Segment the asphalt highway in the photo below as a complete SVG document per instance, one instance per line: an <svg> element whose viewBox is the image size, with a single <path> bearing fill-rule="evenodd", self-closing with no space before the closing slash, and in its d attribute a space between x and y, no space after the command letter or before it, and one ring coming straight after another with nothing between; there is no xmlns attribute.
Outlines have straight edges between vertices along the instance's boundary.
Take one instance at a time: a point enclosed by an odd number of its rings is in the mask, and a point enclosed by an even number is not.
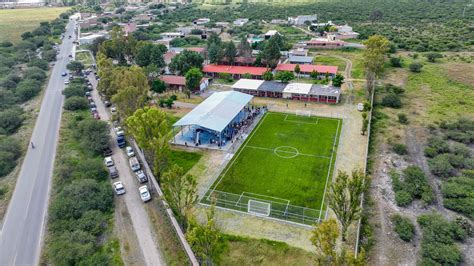
<svg viewBox="0 0 474 266"><path fill-rule="evenodd" d="M0 265L38 265L46 221L50 189L59 131L62 109L64 98L61 92L64 88L64 78L60 74L66 70L66 66L69 61L68 55L72 52L74 38L68 39L68 35L74 36L75 21L70 21L67 26L64 40L60 47L60 51L52 71L50 79L44 94L40 110L31 139L34 144L35 148L30 145L23 161L14 192L5 217L0 229Z"/></svg>

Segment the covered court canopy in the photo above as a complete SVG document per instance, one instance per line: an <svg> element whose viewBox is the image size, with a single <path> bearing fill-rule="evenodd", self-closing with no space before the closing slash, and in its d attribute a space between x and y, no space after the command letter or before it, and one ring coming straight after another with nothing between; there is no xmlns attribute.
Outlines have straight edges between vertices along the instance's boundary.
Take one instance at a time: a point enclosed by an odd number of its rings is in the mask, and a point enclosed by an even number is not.
<svg viewBox="0 0 474 266"><path fill-rule="evenodd" d="M234 91L226 91L224 92L216 92L214 93L200 104L173 125L174 127L179 126L184 126L195 125L219 132L222 132L233 120L250 101L254 96Z"/></svg>

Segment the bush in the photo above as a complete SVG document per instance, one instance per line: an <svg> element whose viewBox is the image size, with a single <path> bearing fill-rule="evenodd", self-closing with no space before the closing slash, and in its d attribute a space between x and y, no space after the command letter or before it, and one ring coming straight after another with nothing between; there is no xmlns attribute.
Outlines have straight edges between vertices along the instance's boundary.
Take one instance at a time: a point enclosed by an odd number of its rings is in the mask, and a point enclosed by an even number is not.
<svg viewBox="0 0 474 266"><path fill-rule="evenodd" d="M221 73L219 74L219 78L220 78L226 81L231 82L233 81L232 75L228 73Z"/></svg>
<svg viewBox="0 0 474 266"><path fill-rule="evenodd" d="M403 144L397 143L398 144L393 144L392 147L393 151L399 155L406 155L408 153L407 146Z"/></svg>
<svg viewBox="0 0 474 266"><path fill-rule="evenodd" d="M437 176L442 177L449 177L453 175L454 175L455 171L454 167L451 164L449 160L449 155L447 154L442 154L428 160L429 167L432 173Z"/></svg>
<svg viewBox="0 0 474 266"><path fill-rule="evenodd" d="M11 134L15 132L22 125L23 119L22 115L23 111L21 108L12 108L0 112L0 134Z"/></svg>
<svg viewBox="0 0 474 266"><path fill-rule="evenodd" d="M76 84L71 84L64 89L63 94L65 97L67 99L74 96L83 97L86 91L86 87L82 85Z"/></svg>
<svg viewBox="0 0 474 266"><path fill-rule="evenodd" d="M411 72L417 73L421 72L421 70L423 66L421 63L413 62L415 63L411 63L409 66L410 71L413 71Z"/></svg>
<svg viewBox="0 0 474 266"><path fill-rule="evenodd" d="M109 135L109 128L107 123L103 121L99 121L94 119L89 118L78 123L77 128L74 132L75 136L80 140L80 142L84 149L95 154L96 155L100 155L104 149L110 146Z"/></svg>
<svg viewBox="0 0 474 266"><path fill-rule="evenodd" d="M7 138L3 137L5 138L0 138L0 177L4 176L11 172L16 165L17 161L21 154L21 149L19 143L15 139L11 138Z"/></svg>
<svg viewBox="0 0 474 266"><path fill-rule="evenodd" d="M412 240L415 233L415 227L413 223L407 217L403 217L397 214L397 215L392 216L392 219L391 219L394 224L395 228L395 232L398 234L401 239L407 242L411 241Z"/></svg>
<svg viewBox="0 0 474 266"><path fill-rule="evenodd" d="M401 57L393 57L391 58L390 59L390 63L392 67L396 67L398 68L402 66L402 62Z"/></svg>
<svg viewBox="0 0 474 266"><path fill-rule="evenodd" d="M385 84L385 89L387 93L402 94L406 91L402 88L398 86L396 86L392 84L388 83L389 84Z"/></svg>
<svg viewBox="0 0 474 266"><path fill-rule="evenodd" d="M51 50L44 51L42 54L43 59L47 60L47 61L51 62L56 60L56 51L51 49Z"/></svg>
<svg viewBox="0 0 474 266"><path fill-rule="evenodd" d="M389 94L385 96L384 96L382 100L382 105L386 107L397 108L399 108L403 105L399 96L395 94Z"/></svg>
<svg viewBox="0 0 474 266"><path fill-rule="evenodd" d="M433 148L436 152L438 154L445 153L449 152L450 148L448 143L443 139L440 137L436 137L430 137L427 142L429 147Z"/></svg>
<svg viewBox="0 0 474 266"><path fill-rule="evenodd" d="M19 83L15 91L15 95L18 97L21 102L24 102L32 98L38 94L40 92L41 88L41 82L37 80L31 79L25 79Z"/></svg>
<svg viewBox="0 0 474 266"><path fill-rule="evenodd" d="M89 105L88 100L83 97L77 96L73 96L65 100L64 107L64 109L72 111L77 110L83 110L88 109Z"/></svg>
<svg viewBox="0 0 474 266"><path fill-rule="evenodd" d="M412 202L414 198L415 199L421 199L425 203L429 204L434 200L434 196L433 191L426 178L422 170L418 167L412 166L408 166L403 172L403 178L401 179L399 174L395 173L391 173L392 181L392 186L395 193L395 200L398 206L405 206Z"/></svg>
<svg viewBox="0 0 474 266"><path fill-rule="evenodd" d="M45 71L38 67L34 66L32 67L30 67L25 71L24 76L25 79L31 79L40 81L44 81L46 78L47 77Z"/></svg>
<svg viewBox="0 0 474 266"><path fill-rule="evenodd" d="M474 204L471 203L474 201L474 196L471 191L474 191L474 179L462 176L460 177L451 178L448 182L443 182L442 187L442 191L444 199L443 203L446 208L459 212L464 214L471 219L474 219Z"/></svg>
<svg viewBox="0 0 474 266"><path fill-rule="evenodd" d="M48 61L41 59L35 59L31 61L27 64L30 67L37 67L43 70L48 70L49 68L49 66Z"/></svg>
<svg viewBox="0 0 474 266"><path fill-rule="evenodd" d="M408 119L406 115L407 114L399 113L398 115L398 119L399 123L407 125L405 124L408 124Z"/></svg>
<svg viewBox="0 0 474 266"><path fill-rule="evenodd" d="M451 146L451 152L457 155L459 155L466 158L471 156L471 152L470 148L465 145L466 144L458 143L453 143Z"/></svg>
<svg viewBox="0 0 474 266"><path fill-rule="evenodd" d="M395 200L398 206L406 206L412 202L413 200L413 198L409 192L403 190L395 193Z"/></svg>

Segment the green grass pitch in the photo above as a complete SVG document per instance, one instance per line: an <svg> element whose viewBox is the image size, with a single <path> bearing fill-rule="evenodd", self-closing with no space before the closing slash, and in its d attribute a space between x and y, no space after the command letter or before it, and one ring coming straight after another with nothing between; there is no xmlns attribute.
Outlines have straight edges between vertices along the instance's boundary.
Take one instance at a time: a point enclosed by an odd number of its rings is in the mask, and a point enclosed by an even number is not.
<svg viewBox="0 0 474 266"><path fill-rule="evenodd" d="M272 201L270 197L279 198L278 202L288 202L292 205L314 209L319 211L326 208L322 203L327 183L331 178L336 156L337 146L342 125L342 120L329 118L298 116L290 114L276 113L267 113L249 136L211 187L209 191L216 190L241 195L245 195Z"/></svg>

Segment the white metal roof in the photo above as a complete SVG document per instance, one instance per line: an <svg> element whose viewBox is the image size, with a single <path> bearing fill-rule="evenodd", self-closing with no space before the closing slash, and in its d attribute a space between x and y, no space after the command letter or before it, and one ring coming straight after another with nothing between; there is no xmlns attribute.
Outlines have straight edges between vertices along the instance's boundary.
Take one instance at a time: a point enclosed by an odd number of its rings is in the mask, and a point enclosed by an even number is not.
<svg viewBox="0 0 474 266"><path fill-rule="evenodd" d="M263 80L247 79L239 79L233 86L232 84L232 89L240 89L253 90L257 90L260 85L264 82Z"/></svg>
<svg viewBox="0 0 474 266"><path fill-rule="evenodd" d="M287 85L283 91L283 93L302 94L308 94L310 91L312 87L312 84L300 83L291 83Z"/></svg>
<svg viewBox="0 0 474 266"><path fill-rule="evenodd" d="M237 115L250 101L254 96L234 91L226 91L224 92L216 92L214 93L200 104L173 125L174 126L178 126L197 125L214 131L221 132Z"/></svg>

